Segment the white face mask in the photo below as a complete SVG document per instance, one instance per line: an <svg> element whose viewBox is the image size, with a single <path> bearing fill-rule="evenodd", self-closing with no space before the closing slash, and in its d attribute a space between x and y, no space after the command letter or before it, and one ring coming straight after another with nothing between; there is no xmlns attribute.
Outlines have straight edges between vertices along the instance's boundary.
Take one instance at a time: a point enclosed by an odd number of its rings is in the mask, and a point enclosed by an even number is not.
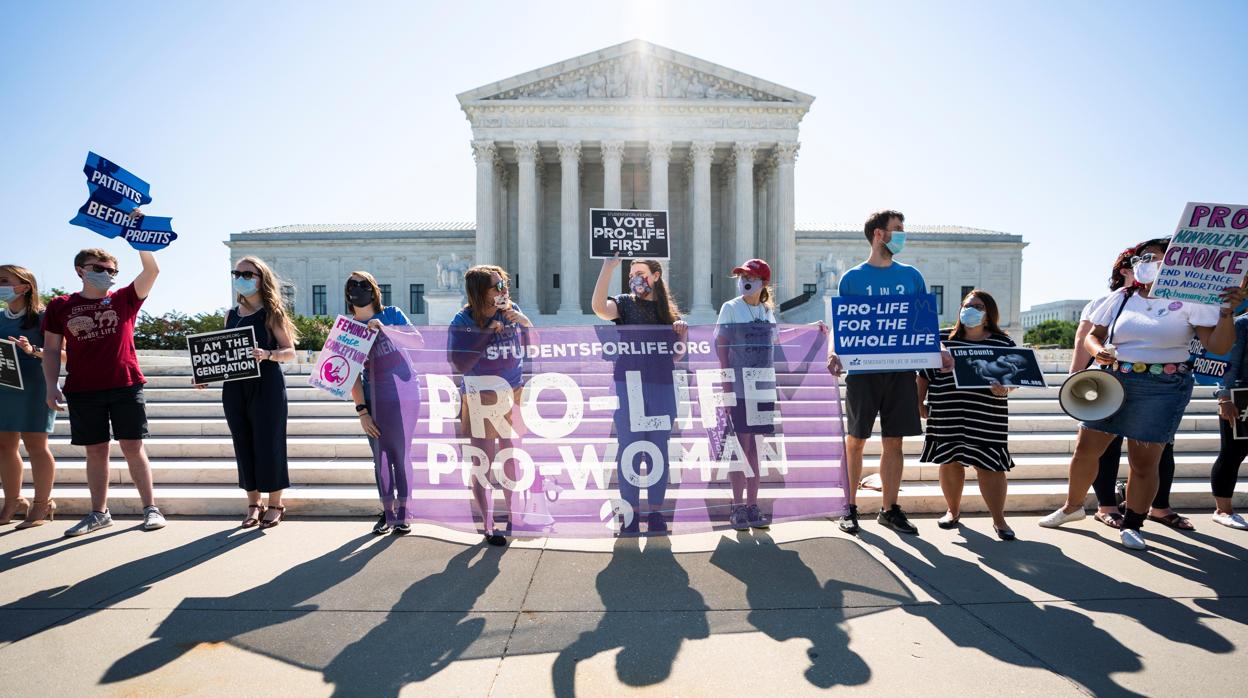
<svg viewBox="0 0 1248 698"><path fill-rule="evenodd" d="M1156 261L1154 262L1141 262L1133 267L1135 279L1140 283L1145 285L1152 284L1158 277L1162 262Z"/></svg>
<svg viewBox="0 0 1248 698"><path fill-rule="evenodd" d="M738 294L743 297L748 297L760 294L764 286L761 279L750 277L737 277L737 286Z"/></svg>

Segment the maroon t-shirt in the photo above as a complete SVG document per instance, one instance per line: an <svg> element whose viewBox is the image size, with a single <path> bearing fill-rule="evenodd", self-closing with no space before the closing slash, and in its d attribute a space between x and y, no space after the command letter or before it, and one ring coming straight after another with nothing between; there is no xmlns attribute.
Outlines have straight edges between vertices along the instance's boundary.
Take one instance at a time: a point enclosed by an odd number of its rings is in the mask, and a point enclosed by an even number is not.
<svg viewBox="0 0 1248 698"><path fill-rule="evenodd" d="M62 390L66 393L96 391L127 387L146 382L139 366L134 343L134 324L144 300L138 297L133 285L129 285L100 299L88 299L77 293L50 300L42 324L42 330L62 335L67 356L67 376Z"/></svg>

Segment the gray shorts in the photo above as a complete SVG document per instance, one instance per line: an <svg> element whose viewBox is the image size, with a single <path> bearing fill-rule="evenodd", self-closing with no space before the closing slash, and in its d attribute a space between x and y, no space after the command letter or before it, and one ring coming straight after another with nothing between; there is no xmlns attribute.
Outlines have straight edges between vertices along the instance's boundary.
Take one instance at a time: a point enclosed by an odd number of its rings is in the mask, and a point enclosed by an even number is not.
<svg viewBox="0 0 1248 698"><path fill-rule="evenodd" d="M886 437L899 437L922 435L915 371L898 372L855 374L845 377L846 393L845 407L849 435L864 440L871 436L878 415L881 421L881 436Z"/></svg>

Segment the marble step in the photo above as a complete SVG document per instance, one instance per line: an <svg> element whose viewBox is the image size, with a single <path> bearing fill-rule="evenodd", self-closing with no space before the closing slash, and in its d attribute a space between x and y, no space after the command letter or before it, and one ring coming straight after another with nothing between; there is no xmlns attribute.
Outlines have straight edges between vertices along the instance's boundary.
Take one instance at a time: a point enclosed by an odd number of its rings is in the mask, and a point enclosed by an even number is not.
<svg viewBox="0 0 1248 698"><path fill-rule="evenodd" d="M292 483L303 485L371 485L374 481L374 467L371 459L332 459L291 459L289 469ZM158 459L151 464L154 481L160 486L191 484L234 484L238 480L235 461L231 457L214 459ZM1014 457L1016 467L1009 475L1010 480L1062 479L1067 476L1070 456L1052 455L1020 455ZM1207 478L1217 452L1176 455L1176 477L1194 479ZM57 461L57 484L82 484L86 482L85 462L80 458L66 458ZM939 465L919 462L915 456L905 459L903 476L907 481L936 482L939 477ZM113 460L110 464L110 482L117 484L130 484L131 478L123 460ZM865 458L864 474L878 473L878 458ZM29 485L33 483L30 463L24 463L24 482ZM1127 461L1124 455L1120 468L1120 478L1127 475ZM974 476L968 473L968 480L974 480Z"/></svg>
<svg viewBox="0 0 1248 698"><path fill-rule="evenodd" d="M233 458L232 440L225 436L157 436L146 440L147 451L152 459L179 458ZM292 458L306 458L371 459L371 451L364 436L343 437L327 436L290 436L288 440L288 455ZM1075 441L1075 430L1015 434L1010 437L1010 452L1016 455L1033 454L1048 455L1071 454ZM817 457L840 448L839 440L816 437L791 437L785 441L793 457ZM1176 435L1176 452L1182 454L1218 451L1220 438L1216 432L1181 432ZM49 441L54 457L69 459L82 458L82 447L70 445L68 436L53 436ZM559 442L577 449L592 444L604 446L615 441L608 438L586 438ZM528 449L538 461L558 451L555 444L541 444ZM922 451L923 439L917 437L904 440L903 453L917 456ZM880 454L880 440L872 439L866 443L865 455L874 456ZM120 447L113 441L110 451L114 458L121 458ZM449 437L442 442L453 441Z"/></svg>
<svg viewBox="0 0 1248 698"><path fill-rule="evenodd" d="M290 516L318 516L371 517L381 511L375 488L370 485L298 485L285 491L284 500ZM234 485L208 485L159 486L156 492L157 504L172 518L170 525L176 525L178 516L242 516L245 504L242 492ZM1050 512L1064 502L1066 490L1065 480L1028 480L1011 483L1007 500L1007 511L1013 513ZM908 481L903 483L898 503L908 512L914 514L937 514L945 511L946 506L938 483ZM1212 503L1206 480L1175 479L1170 500L1175 508L1201 512L1210 510ZM134 526L141 511L141 504L133 487L121 485L109 489L109 508L119 519L115 525ZM71 485L57 488L54 495L61 517L76 517L84 514L91 508L87 487ZM982 512L985 508L974 480L968 480L964 489L963 512ZM880 494L862 489L858 497L859 508L865 514L879 509ZM1237 507L1248 506L1248 482L1241 481L1237 487L1234 502ZM932 522L919 522L920 528L934 532L936 528ZM1072 527L1083 528L1099 525L1089 519ZM1197 526L1212 525L1202 516L1194 520ZM23 494L29 498L34 494L24 486ZM1094 499L1090 494L1085 506L1092 506ZM496 492L496 500L501 503L501 492Z"/></svg>
<svg viewBox="0 0 1248 698"><path fill-rule="evenodd" d="M205 418L201 417L166 418L149 415L148 425L151 436L230 436L230 431L224 417ZM292 417L287 418L287 436L329 436L352 437L361 435L359 418L346 416L324 417ZM1009 431L1011 435L1069 430L1073 438L1077 422L1064 414L1012 415L1009 419ZM827 420L837 416L793 416L783 414L785 433L791 436L816 433L828 429ZM611 435L613 428L613 417L589 413L583 418L577 435L589 437L605 437ZM1210 432L1217 435L1219 417L1213 414L1186 415L1180 422L1179 432ZM54 426L54 435L67 437L70 433L70 425L67 419L58 419ZM878 419L873 432L878 435L881 427ZM547 416L558 417L562 409Z"/></svg>

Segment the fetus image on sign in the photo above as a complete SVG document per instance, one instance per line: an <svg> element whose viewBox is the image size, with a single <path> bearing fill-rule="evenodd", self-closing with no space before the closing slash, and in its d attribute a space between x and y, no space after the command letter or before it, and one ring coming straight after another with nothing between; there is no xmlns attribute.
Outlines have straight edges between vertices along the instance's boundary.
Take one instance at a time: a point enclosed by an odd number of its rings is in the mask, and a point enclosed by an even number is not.
<svg viewBox="0 0 1248 698"><path fill-rule="evenodd" d="M984 359L976 359L969 362L978 376L989 381L994 381L1006 386L1016 385L1014 378L1023 371L1026 365L1026 359L1019 355L1012 354L1000 356L991 361Z"/></svg>
<svg viewBox="0 0 1248 698"><path fill-rule="evenodd" d="M326 382L333 385L341 385L345 383L350 371L347 361L343 358L338 356L334 356L326 360L322 366L322 379Z"/></svg>

